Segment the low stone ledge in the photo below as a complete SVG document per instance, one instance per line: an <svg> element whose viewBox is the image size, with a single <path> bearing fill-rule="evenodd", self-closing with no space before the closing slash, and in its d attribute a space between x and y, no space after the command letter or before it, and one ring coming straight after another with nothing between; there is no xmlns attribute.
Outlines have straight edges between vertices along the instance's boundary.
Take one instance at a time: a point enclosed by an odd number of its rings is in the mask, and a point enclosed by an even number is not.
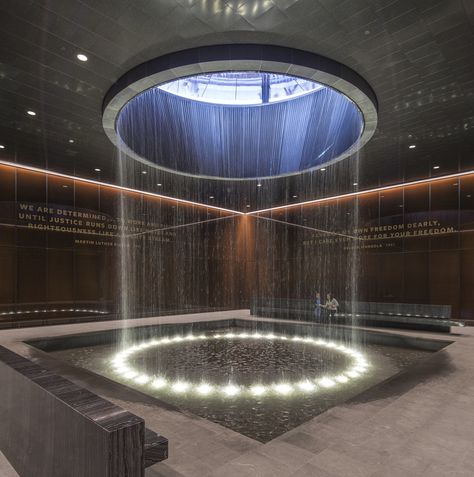
<svg viewBox="0 0 474 477"><path fill-rule="evenodd" d="M147 430L143 419L53 373L4 347L0 346L0 416L2 427L0 434L0 449L20 476L51 477L143 477L146 464L151 465L168 457L168 439Z"/></svg>

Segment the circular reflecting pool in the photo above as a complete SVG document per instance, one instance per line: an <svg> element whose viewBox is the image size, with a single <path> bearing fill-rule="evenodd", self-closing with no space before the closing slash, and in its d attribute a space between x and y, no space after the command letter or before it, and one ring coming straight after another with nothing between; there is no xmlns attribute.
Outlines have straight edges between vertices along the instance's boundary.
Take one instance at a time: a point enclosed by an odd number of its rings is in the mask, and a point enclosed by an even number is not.
<svg viewBox="0 0 474 477"><path fill-rule="evenodd" d="M242 326L215 327L213 323L196 323L185 325L164 325L134 329L126 331L128 346L111 333L58 342L59 349L52 352L55 357L103 375L132 389L157 399L159 403L218 423L262 442L266 442L336 405L340 404L398 373L414 363L430 355L432 351L413 347L413 341L404 347L390 335L362 332L359 337L340 329L316 336L310 328L291 325L268 326L258 330Z"/></svg>
<svg viewBox="0 0 474 477"><path fill-rule="evenodd" d="M241 396L252 396L259 397L270 394L288 396L297 393L316 393L320 389L335 388L357 379L368 371L370 365L362 353L343 344L317 338L268 333L221 333L165 337L149 340L126 348L113 357L112 368L120 377L131 380L135 385L183 395L204 397L211 395L227 398L237 398Z"/></svg>

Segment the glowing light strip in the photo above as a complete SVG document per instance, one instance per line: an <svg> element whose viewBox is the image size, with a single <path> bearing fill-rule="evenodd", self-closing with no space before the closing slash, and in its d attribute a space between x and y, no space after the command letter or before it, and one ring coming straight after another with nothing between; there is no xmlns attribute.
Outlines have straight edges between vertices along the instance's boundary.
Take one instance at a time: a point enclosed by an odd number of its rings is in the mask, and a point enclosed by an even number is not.
<svg viewBox="0 0 474 477"><path fill-rule="evenodd" d="M51 171L44 169L26 165L0 160L0 165L35 172L41 173L55 177L58 177L75 181L97 185L105 187L109 187L113 189L123 191L140 194L147 196L168 200L183 204L204 207L209 209L221 211L233 214L244 215L246 213L238 211L217 206L209 205L183 199L175 198L168 196L147 191L127 187L80 177L74 176L67 174Z"/></svg>
<svg viewBox="0 0 474 477"><path fill-rule="evenodd" d="M42 309L26 310L12 311L4 312L0 312L0 316L6 315L25 314L47 313L68 312L90 313L101 314L107 314L110 312L105 311L90 309L78 309L71 308L67 309Z"/></svg>
<svg viewBox="0 0 474 477"><path fill-rule="evenodd" d="M385 186L353 192L332 196L295 203L247 212L247 215L255 215L261 213L298 207L314 204L322 203L339 199L343 199L365 195L377 192L386 191L418 185L425 184L472 175L474 175L474 170L450 174L442 176L434 177L413 181Z"/></svg>
<svg viewBox="0 0 474 477"><path fill-rule="evenodd" d="M205 396L211 394L229 398L245 395L259 397L265 394L274 394L285 396L296 392L311 393L315 392L320 388L330 389L338 385L347 383L362 376L369 369L369 363L361 352L341 344L317 338L256 333L235 333L229 332L224 334L218 333L211 335L194 335L178 336L155 339L132 346L117 353L111 361L113 371L122 378L132 381L136 384L147 387L151 390L163 390L178 394L190 394L200 396ZM204 381L198 383L182 380L172 381L163 376L151 376L136 369L128 364L128 360L136 353L153 347L190 341L216 340L214 339L278 340L296 342L332 349L352 358L352 366L337 375L331 376L327 375L313 378L304 378L298 382L277 382L268 384L254 383L246 386L231 382L225 385L217 385Z"/></svg>

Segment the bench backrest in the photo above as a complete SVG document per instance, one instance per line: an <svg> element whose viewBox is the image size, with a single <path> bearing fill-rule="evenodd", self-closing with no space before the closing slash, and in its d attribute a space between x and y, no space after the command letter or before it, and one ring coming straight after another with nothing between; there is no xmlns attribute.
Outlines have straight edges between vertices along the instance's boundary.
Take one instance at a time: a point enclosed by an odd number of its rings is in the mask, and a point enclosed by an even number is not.
<svg viewBox="0 0 474 477"><path fill-rule="evenodd" d="M428 318L451 319L451 305L416 304L398 303L374 302L344 302L340 305L343 306L345 311L348 312L363 314L376 314L400 316L407 316L423 318Z"/></svg>
<svg viewBox="0 0 474 477"><path fill-rule="evenodd" d="M408 316L424 318L428 318L451 319L451 305L416 304L376 302L362 302L340 301L340 311L363 314L380 315ZM310 310L314 308L314 299L274 298L259 298L253 298L252 305L252 310L259 308L269 308L285 310Z"/></svg>

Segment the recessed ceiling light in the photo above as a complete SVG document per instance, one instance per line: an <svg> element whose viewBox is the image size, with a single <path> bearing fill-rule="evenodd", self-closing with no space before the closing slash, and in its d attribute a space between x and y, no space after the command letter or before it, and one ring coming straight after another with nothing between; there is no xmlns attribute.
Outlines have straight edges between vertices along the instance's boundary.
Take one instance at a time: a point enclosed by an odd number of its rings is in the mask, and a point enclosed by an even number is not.
<svg viewBox="0 0 474 477"><path fill-rule="evenodd" d="M89 59L88 58L85 54L81 53L80 53L76 55L77 59L83 62L85 62Z"/></svg>
<svg viewBox="0 0 474 477"><path fill-rule="evenodd" d="M433 166L433 170L434 168L435 170L440 168L440 166Z"/></svg>
<svg viewBox="0 0 474 477"><path fill-rule="evenodd" d="M413 149L416 148L416 145L414 144L410 145L409 144L409 149Z"/></svg>
<svg viewBox="0 0 474 477"><path fill-rule="evenodd" d="M27 114L31 116L36 116L36 112L32 111L33 110L29 110L28 109Z"/></svg>
<svg viewBox="0 0 474 477"><path fill-rule="evenodd" d="M101 169L99 168L95 168L94 171L99 172L101 172Z"/></svg>
<svg viewBox="0 0 474 477"><path fill-rule="evenodd" d="M0 149L5 149L5 146L4 145L0 145Z"/></svg>
<svg viewBox="0 0 474 477"><path fill-rule="evenodd" d="M72 144L73 142L74 144L74 139L69 139L68 142Z"/></svg>

